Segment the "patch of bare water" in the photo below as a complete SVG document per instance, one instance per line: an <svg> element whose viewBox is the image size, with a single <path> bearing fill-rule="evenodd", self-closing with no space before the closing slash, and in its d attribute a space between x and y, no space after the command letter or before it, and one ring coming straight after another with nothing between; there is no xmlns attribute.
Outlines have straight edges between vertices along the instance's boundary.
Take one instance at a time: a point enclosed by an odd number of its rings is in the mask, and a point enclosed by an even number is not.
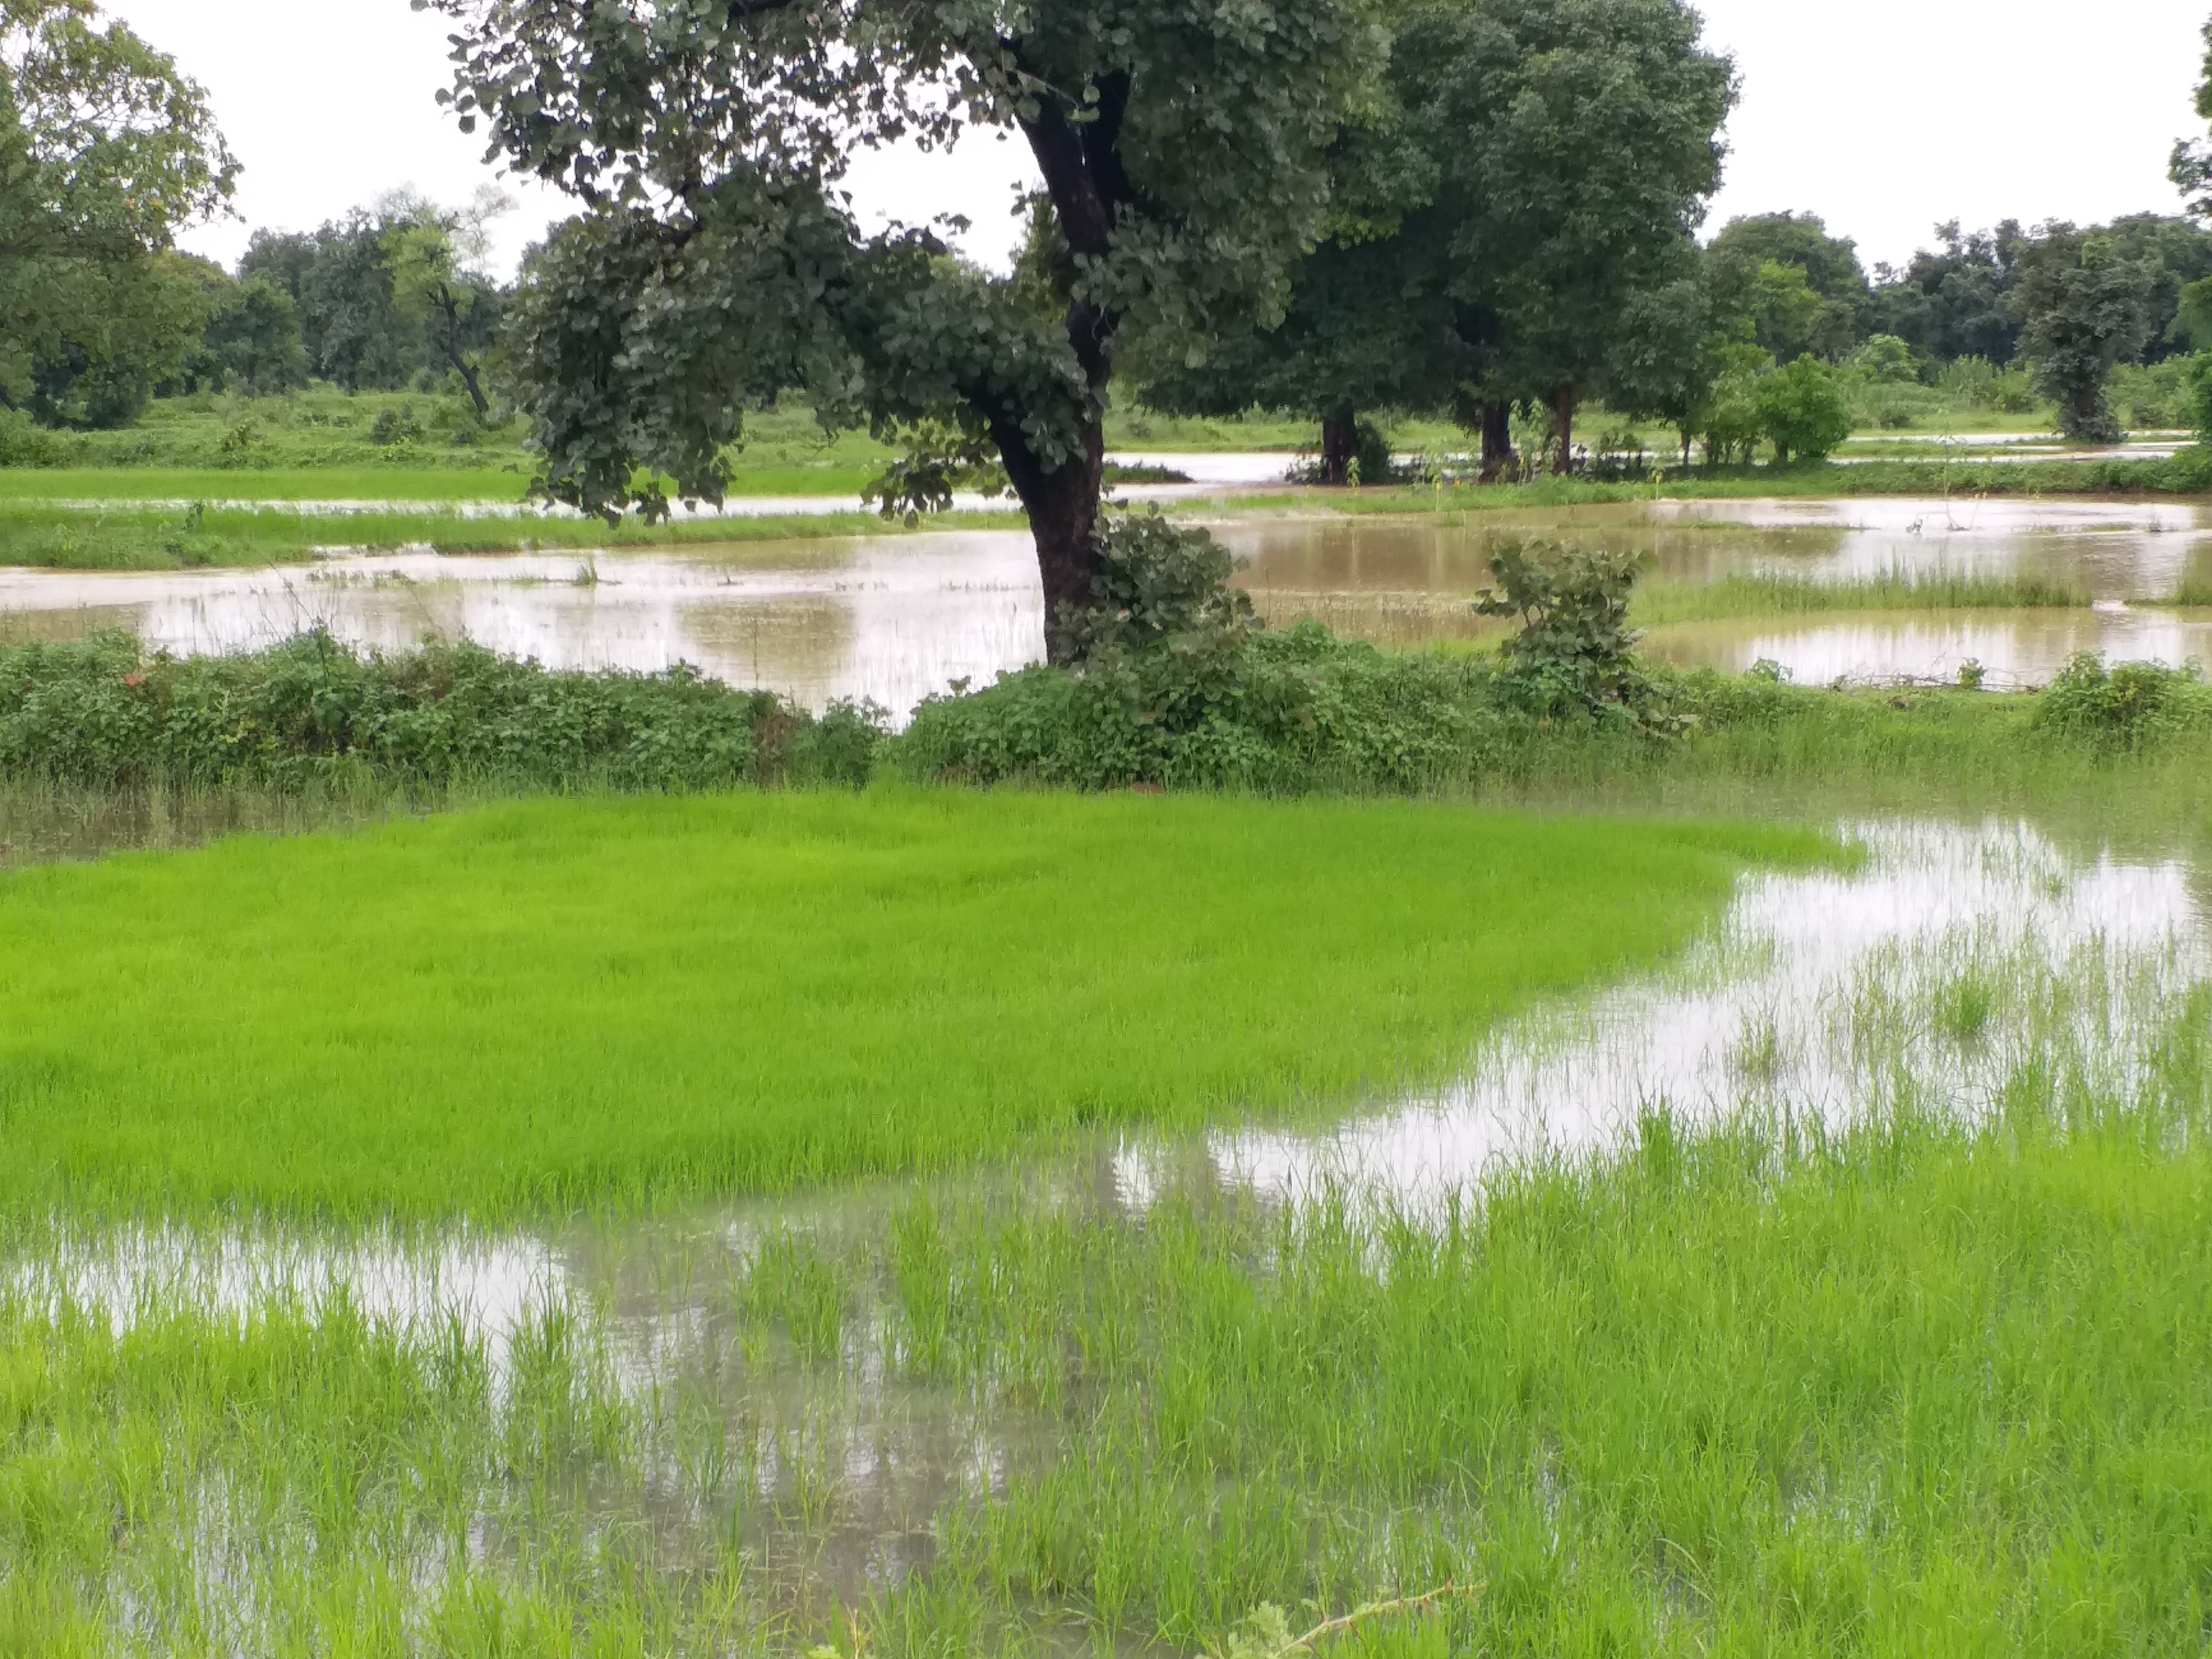
<svg viewBox="0 0 2212 1659"><path fill-rule="evenodd" d="M427 552L336 557L309 567L162 574L0 571L0 636L61 638L122 625L156 647L186 655L260 649L315 627L356 646L392 650L460 637L556 668L661 671L684 661L732 684L782 691L817 709L839 698L872 700L900 713L959 678L984 679L1042 656L1044 617L1032 550L1024 535L960 532L894 540L871 538L617 555L441 556Z"/></svg>
<svg viewBox="0 0 2212 1659"><path fill-rule="evenodd" d="M1228 1182L1281 1198L1347 1187L1373 1191L1415 1212L1439 1212L1501 1159L1584 1152L1619 1142L1655 1109L1701 1121L1771 1111L1838 1127L1896 1103L1902 1090L1920 1109L1974 1116L2055 1055L2077 1088L2124 1096L2189 991L2212 977L2212 939L2187 860L2074 860L2029 825L1996 823L1976 828L1894 823L1847 827L1868 856L1857 870L1747 877L1723 927L1674 972L1513 1024L1486 1042L1464 1079L1438 1093L1316 1132L1237 1128L1212 1136L1207 1149ZM1139 1146L1123 1153L1119 1170L1130 1201L1141 1206L1185 1151Z"/></svg>
<svg viewBox="0 0 2212 1659"><path fill-rule="evenodd" d="M1650 631L1641 649L1659 660L1741 672L1764 661L1778 665L1800 684L1957 684L1962 668L1978 664L1989 689L2005 690L2045 686L2075 653L2096 651L2116 661L2157 661L2176 668L2212 659L2212 611L2149 609L2106 602L2089 609L1978 610L1750 617L1674 624Z"/></svg>

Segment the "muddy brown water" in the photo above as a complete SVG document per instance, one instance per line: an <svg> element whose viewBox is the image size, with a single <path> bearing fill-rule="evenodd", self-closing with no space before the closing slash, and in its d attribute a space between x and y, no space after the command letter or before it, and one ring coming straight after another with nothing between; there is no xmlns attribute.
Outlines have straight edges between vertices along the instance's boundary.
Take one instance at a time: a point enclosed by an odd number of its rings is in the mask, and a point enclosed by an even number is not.
<svg viewBox="0 0 2212 1659"><path fill-rule="evenodd" d="M356 644L389 649L459 635L556 667L659 670L685 661L732 684L778 690L817 708L839 697L872 701L902 718L922 698L1037 659L1044 617L1030 545L1020 532L951 531L906 538L710 546L647 553L442 556L428 551L331 556L309 567L169 573L0 572L0 640L62 639L119 627L177 653L247 651L318 626ZM1893 576L2029 577L2084 590L2101 603L2097 611L1821 616L1656 629L1650 647L1670 659L1737 667L1770 658L1804 681L1950 678L1968 657L1981 661L1995 684L2043 682L2077 649L2179 663L2205 652L2212 616L2177 611L2167 601L2185 586L2212 582L2212 509L2185 503L1882 501L1673 502L1534 512L1509 509L1435 520L1313 516L1231 518L1214 527L1248 565L1241 579L1273 622L1311 617L1385 645L1474 638L1494 629L1469 608L1498 542L1530 536L1645 551L1662 580L1696 583L1744 574L1841 582Z"/></svg>

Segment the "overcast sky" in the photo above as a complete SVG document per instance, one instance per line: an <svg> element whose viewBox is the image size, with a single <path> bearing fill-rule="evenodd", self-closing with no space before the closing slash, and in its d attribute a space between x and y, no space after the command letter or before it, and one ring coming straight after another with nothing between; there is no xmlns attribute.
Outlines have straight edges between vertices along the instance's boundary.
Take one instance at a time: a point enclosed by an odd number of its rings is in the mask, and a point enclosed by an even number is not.
<svg viewBox="0 0 2212 1659"><path fill-rule="evenodd" d="M1858 243L1864 261L1902 263L1941 221L1959 217L1971 228L2007 217L2091 222L2178 205L2164 173L2172 143L2197 126L2191 104L2209 0L1860 0L1848 7L1783 0L1704 0L1710 41L1737 58L1744 98L1729 131L1731 161L1710 228L1736 215L1786 210L1815 212ZM191 232L186 246L228 264L254 227L307 228L402 184L458 202L492 179L477 140L462 137L432 101L447 76L443 21L399 0L109 0L110 7L210 88L220 118L246 168L237 204L244 220ZM1007 209L1026 171L1020 148L984 137L944 158L874 158L855 175L856 197L872 218L893 211L911 222L955 211L977 222L969 251L994 261L1013 238ZM525 204L506 226L500 252L508 262L565 207L546 192L518 191Z"/></svg>

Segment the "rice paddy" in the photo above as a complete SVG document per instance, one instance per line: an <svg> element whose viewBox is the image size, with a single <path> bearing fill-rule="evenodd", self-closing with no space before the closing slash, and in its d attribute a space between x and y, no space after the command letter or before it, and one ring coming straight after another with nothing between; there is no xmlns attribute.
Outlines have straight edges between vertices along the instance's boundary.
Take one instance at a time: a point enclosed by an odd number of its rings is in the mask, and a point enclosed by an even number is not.
<svg viewBox="0 0 2212 1659"><path fill-rule="evenodd" d="M0 780L0 1655L365 1656L1352 1655L2105 1656L2204 1652L2212 1620L2212 957L2203 728L2138 744L2055 735L2027 696L1829 691L1687 673L1701 720L1673 744L1540 731L1467 799L1398 801L925 789L514 800L115 792ZM1647 590L1643 621L1844 611L2079 610L2194 566L2143 529L2079 583L2039 545L1959 543L1917 574L1857 568L1913 529L1765 530L1740 526L1744 565ZM1376 542L1394 629L1459 611L1459 544ZM622 615L625 571L562 600Z"/></svg>
<svg viewBox="0 0 2212 1659"><path fill-rule="evenodd" d="M1547 997L1492 1024L1461 1061L1467 1084L1407 1087L1377 1123L1509 1119L1521 1129L1411 1185L1312 1107L1263 1132L1305 1161L1269 1160L1248 1123L1068 1133L1010 1163L618 1215L416 1226L232 1212L104 1220L13 1206L0 1322L0 1631L11 1650L69 1653L703 1654L1269 1650L1270 1634L1449 1584L1465 1593L1359 1624L1342 1642L1361 1654L2176 1652L2201 1646L2212 1544L2212 1319L2205 1314L2212 995L2189 860L2081 860L2028 830L1864 830L1858 864L1765 862L1688 951L1660 956L1599 998ZM1547 1126L1506 1105L1516 1082L1569 1112Z"/></svg>
<svg viewBox="0 0 2212 1659"><path fill-rule="evenodd" d="M228 840L198 854L15 872L0 890L0 1109L10 1149L0 1196L9 1207L477 1215L718 1195L878 1172L946 1167L1057 1133L1337 1101L1449 1073L1479 1030L1529 996L1589 983L1676 950L1717 913L1745 858L1818 856L1819 839L1788 831L1546 822L1413 805L885 792L514 804L337 836Z"/></svg>

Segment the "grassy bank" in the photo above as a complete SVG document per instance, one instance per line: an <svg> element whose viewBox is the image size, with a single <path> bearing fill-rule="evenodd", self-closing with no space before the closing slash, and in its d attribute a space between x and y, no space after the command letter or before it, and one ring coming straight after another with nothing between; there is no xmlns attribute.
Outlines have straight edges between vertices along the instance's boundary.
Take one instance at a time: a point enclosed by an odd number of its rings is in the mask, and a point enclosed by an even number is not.
<svg viewBox="0 0 2212 1659"><path fill-rule="evenodd" d="M0 880L0 983L12 1015L0 1055L0 1107L10 1146L0 1204L195 1209L239 1203L284 1209L473 1213L727 1193L896 1169L941 1167L1078 1126L1170 1123L1352 1096L1449 1070L1483 1026L1522 999L1649 963L1711 920L1745 858L1810 855L1817 843L1796 833L1549 823L1413 805L876 793L520 805L337 837L231 841L195 855L22 872Z"/></svg>
<svg viewBox="0 0 2212 1659"><path fill-rule="evenodd" d="M612 528L601 520L531 514L470 516L450 509L325 514L253 507L76 508L16 502L0 505L0 565L84 570L158 571L201 568L250 568L306 562L331 552L424 548L443 553L501 553L539 550L619 550L914 533L902 522L865 512L750 517L679 517L657 526L630 519ZM1023 528L1024 521L1012 513L959 514L928 521L928 528Z"/></svg>
<svg viewBox="0 0 2212 1659"><path fill-rule="evenodd" d="M2040 496L2195 496L2212 495L2212 450L2192 447L2169 459L2024 462L1877 460L1859 464L1826 463L1746 468L1668 470L1648 480L1616 483L1547 477L1526 484L1403 485L1388 488L1257 494L1238 498L1241 508L1265 510L1322 504L1346 514L1467 514L1656 501L1876 496L2035 498Z"/></svg>

